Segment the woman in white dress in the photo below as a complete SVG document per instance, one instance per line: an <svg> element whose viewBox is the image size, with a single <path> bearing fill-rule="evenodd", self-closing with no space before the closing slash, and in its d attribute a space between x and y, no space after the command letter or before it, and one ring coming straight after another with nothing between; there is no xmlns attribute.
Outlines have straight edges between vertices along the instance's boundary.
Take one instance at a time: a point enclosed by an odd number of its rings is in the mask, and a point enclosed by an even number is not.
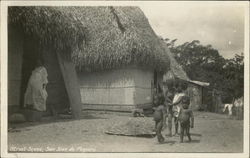
<svg viewBox="0 0 250 158"><path fill-rule="evenodd" d="M41 61L38 61L37 63L37 67L33 70L29 80L27 88L25 93L24 100L24 107L41 112L46 111L46 102L48 94L47 94L46 90L46 86L48 83L48 81L47 76L48 76L46 68L42 65Z"/></svg>

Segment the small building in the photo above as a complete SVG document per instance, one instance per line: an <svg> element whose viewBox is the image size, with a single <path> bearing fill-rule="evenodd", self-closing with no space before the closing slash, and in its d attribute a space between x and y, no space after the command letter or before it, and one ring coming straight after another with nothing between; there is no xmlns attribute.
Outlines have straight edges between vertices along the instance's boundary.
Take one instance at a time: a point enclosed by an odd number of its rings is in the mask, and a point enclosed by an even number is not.
<svg viewBox="0 0 250 158"><path fill-rule="evenodd" d="M209 83L197 81L190 80L192 81L188 81L189 85L188 83L188 95L190 96L191 100L190 104L192 109L197 110L207 110L207 106L205 100L203 99L207 96L204 96L204 92L206 87L209 86Z"/></svg>
<svg viewBox="0 0 250 158"><path fill-rule="evenodd" d="M152 102L152 90L162 78L162 74L168 70L170 62L167 54L168 50L160 43L158 38L152 29L147 19L141 10L137 7L30 7L23 7L9 7L8 12L8 99L9 109L22 106L23 102L23 96L25 92L29 78L37 60L42 59L48 72L48 84L47 88L48 96L47 102L48 108L59 113L71 106L74 117L79 117L82 109L94 109L122 111L129 111L137 105L148 104Z"/></svg>

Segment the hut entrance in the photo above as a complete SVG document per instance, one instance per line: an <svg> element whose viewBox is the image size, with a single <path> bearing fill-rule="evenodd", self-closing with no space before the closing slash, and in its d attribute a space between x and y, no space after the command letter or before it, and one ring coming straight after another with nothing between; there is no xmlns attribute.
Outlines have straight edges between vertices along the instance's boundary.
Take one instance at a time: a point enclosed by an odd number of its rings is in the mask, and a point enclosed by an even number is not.
<svg viewBox="0 0 250 158"><path fill-rule="evenodd" d="M63 78L59 65L57 57L55 52L51 47L47 46L46 47L40 46L38 41L33 38L29 36L25 36L24 39L23 48L22 63L20 66L22 67L21 74L20 99L20 105L22 109L24 106L24 96L28 83L28 82L33 70L36 68L37 61L40 60L44 65L47 71L48 75L48 83L46 89L48 96L46 103L47 106L46 115L56 115L62 113L68 113L70 109L68 96L67 92L65 88L65 84Z"/></svg>
<svg viewBox="0 0 250 158"><path fill-rule="evenodd" d="M163 91L163 90L162 87L163 89L161 82L160 83L160 79L159 75L161 75L156 72L158 71L154 71L154 75L153 88L156 89L156 93L162 93Z"/></svg>
<svg viewBox="0 0 250 158"><path fill-rule="evenodd" d="M157 73L158 72L154 71L154 89L155 87L158 91L157 86Z"/></svg>
<svg viewBox="0 0 250 158"><path fill-rule="evenodd" d="M37 42L33 41L35 40L28 36L27 35L24 39L23 50L22 63L20 66L22 67L21 74L22 77L21 78L20 103L21 108L25 107L24 106L24 96L27 86L28 82L32 72L35 68L36 67L36 63L41 56L39 51Z"/></svg>

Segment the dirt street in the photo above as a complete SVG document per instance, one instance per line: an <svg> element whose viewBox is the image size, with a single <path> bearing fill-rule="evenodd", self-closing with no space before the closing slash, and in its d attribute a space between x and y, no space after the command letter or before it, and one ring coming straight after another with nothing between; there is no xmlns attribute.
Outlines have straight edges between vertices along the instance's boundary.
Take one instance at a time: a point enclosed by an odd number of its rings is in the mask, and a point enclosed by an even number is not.
<svg viewBox="0 0 250 158"><path fill-rule="evenodd" d="M41 123L35 123L13 124L10 127L15 128L8 133L8 144L9 151L42 152L44 151L49 152L243 152L243 121L230 119L225 115L203 112L195 112L195 125L193 129L191 129L191 136L193 141L189 143L187 141L187 137L184 137L184 143L179 143L179 137L176 136L172 137L167 137L165 136L167 129L163 132L166 139L165 144L159 144L156 140L156 138L135 137L112 135L108 135L104 133L108 126L112 125L117 121L124 121L129 118L128 114L116 113L94 112L83 112L83 119L79 120L72 120L62 119L53 121L44 119ZM146 117L147 120L154 124L152 117Z"/></svg>

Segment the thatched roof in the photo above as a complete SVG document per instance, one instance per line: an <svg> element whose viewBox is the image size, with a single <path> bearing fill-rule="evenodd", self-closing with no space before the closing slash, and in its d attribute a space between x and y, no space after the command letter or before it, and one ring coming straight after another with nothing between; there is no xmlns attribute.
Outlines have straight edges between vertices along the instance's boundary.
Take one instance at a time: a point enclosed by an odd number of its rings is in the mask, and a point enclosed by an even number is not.
<svg viewBox="0 0 250 158"><path fill-rule="evenodd" d="M197 81L193 80L190 80L189 82L200 86L205 87L209 86L210 84L206 82Z"/></svg>
<svg viewBox="0 0 250 158"><path fill-rule="evenodd" d="M8 23L17 26L21 27L24 33L28 34L39 40L41 45L47 45L52 44L55 49L59 51L70 48L78 47L79 43L86 39L86 29L82 23L73 13L69 13L64 9L60 7L8 7Z"/></svg>
<svg viewBox="0 0 250 158"><path fill-rule="evenodd" d="M186 73L183 69L181 65L177 63L176 59L174 57L170 51L167 51L168 56L170 61L170 70L166 72L163 76L163 81L166 82L167 80L174 79L178 79L189 82L190 83L195 84L200 86L205 87L209 86L209 83L205 82L197 81L189 79L189 78ZM161 42L166 48L164 49L168 49L167 46L165 42L161 40Z"/></svg>
<svg viewBox="0 0 250 158"><path fill-rule="evenodd" d="M76 66L80 70L96 70L120 68L129 65L133 65L142 66L160 71L166 71L169 67L169 59L164 46L160 44L158 37L156 36L143 12L137 7L11 7L9 13L9 24L19 24L25 31L25 33L31 34L38 39L39 39L42 44L51 44L58 51L63 52L64 49L70 50L71 56Z"/></svg>
<svg viewBox="0 0 250 158"><path fill-rule="evenodd" d="M169 58L170 62L170 70L164 74L163 79L163 81L165 81L172 78L176 78L186 81L190 81L190 80L186 73L183 69L181 65L177 63L176 59L174 57L170 51L167 51L167 54ZM161 40L162 45L164 45L165 49L168 49L166 44L165 42Z"/></svg>

